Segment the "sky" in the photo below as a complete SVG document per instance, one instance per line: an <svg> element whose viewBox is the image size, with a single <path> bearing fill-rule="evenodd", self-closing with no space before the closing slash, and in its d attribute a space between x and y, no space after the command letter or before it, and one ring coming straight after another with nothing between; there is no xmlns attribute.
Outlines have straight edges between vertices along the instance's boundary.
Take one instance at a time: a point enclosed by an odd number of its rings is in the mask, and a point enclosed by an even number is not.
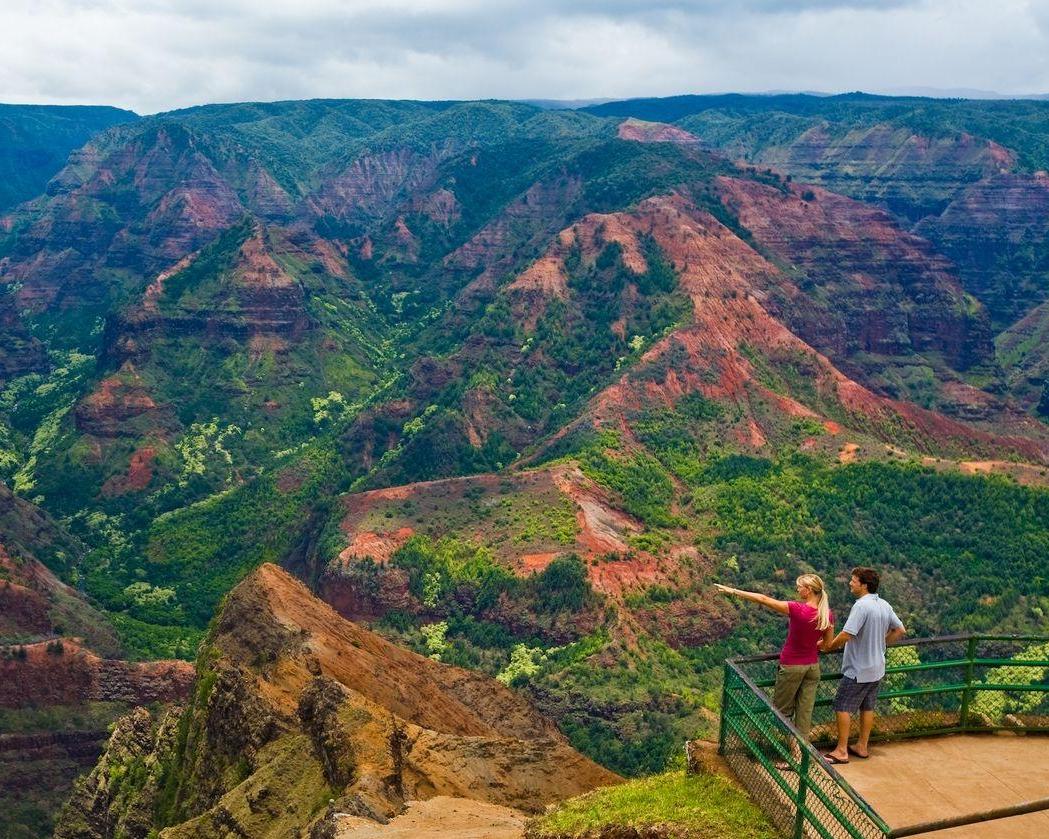
<svg viewBox="0 0 1049 839"><path fill-rule="evenodd" d="M147 113L212 102L315 98L510 99L592 99L738 91L909 92L929 89L994 91L1005 94L1049 94L1049 0L570 0L72 0L1 0L0 5L0 103L111 104Z"/></svg>

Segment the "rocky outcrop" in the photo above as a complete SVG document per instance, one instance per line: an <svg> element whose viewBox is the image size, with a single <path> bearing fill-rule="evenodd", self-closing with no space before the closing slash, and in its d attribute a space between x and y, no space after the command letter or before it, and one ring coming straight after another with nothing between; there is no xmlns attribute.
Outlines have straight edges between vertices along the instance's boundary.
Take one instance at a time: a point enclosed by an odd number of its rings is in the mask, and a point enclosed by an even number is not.
<svg viewBox="0 0 1049 839"><path fill-rule="evenodd" d="M77 781L70 799L62 810L54 835L56 839L102 839L106 837L126 837L130 839L146 839L151 833L156 810L160 803L160 785L164 778L159 760L171 759L177 735L176 726L178 715L176 710L164 712L155 717L149 710L139 707L118 721L109 737L100 760L92 772Z"/></svg>
<svg viewBox="0 0 1049 839"><path fill-rule="evenodd" d="M411 800L446 794L536 811L547 803L618 779L573 751L555 727L504 686L481 675L440 664L404 650L339 617L282 570L264 564L232 592L201 653L201 673L195 699L176 725L185 732L184 749L171 754L170 724L139 712L119 725L99 765L77 789L59 823L55 836L102 839L150 807L158 815L148 829L165 828L164 837L202 837L229 834L254 837L308 836L341 812L384 822ZM135 784L112 789L113 766L132 763L145 767ZM159 773L149 768L163 766L176 790L163 807L155 807Z"/></svg>
<svg viewBox="0 0 1049 839"><path fill-rule="evenodd" d="M370 533L358 535L353 544L343 552L346 558L330 564L325 568L318 585L318 595L342 616L352 620L373 620L391 611L413 611L417 605L409 590L407 573L401 569L386 566L372 567L361 561L355 561L355 557L380 559L387 558L410 534L395 534L391 536Z"/></svg>
<svg viewBox="0 0 1049 839"><path fill-rule="evenodd" d="M0 734L0 835L51 835L50 824L77 777L95 765L108 736L106 727L135 705L184 701L188 696L195 671L186 661L138 663L104 659L82 646L77 639L52 637L44 642L0 645L0 705L11 728ZM47 616L53 620L61 611L53 606ZM30 826L43 832L38 834L26 832ZM110 775L109 782L120 780Z"/></svg>
<svg viewBox="0 0 1049 839"><path fill-rule="evenodd" d="M156 455L156 450L154 446L147 445L135 451L132 455L126 473L112 476L102 485L101 492L103 496L113 496L144 491L151 483L154 476L152 465Z"/></svg>
<svg viewBox="0 0 1049 839"><path fill-rule="evenodd" d="M155 402L142 378L130 364L126 364L119 373L102 380L94 391L79 402L73 412L77 429L83 433L105 438L138 437L172 424L173 416L170 408L160 406Z"/></svg>

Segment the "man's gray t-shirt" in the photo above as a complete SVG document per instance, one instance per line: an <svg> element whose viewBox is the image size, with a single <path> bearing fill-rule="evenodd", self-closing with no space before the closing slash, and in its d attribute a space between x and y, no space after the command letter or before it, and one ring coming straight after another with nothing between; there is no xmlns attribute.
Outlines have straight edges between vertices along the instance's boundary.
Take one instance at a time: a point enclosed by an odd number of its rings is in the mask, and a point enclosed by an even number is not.
<svg viewBox="0 0 1049 839"><path fill-rule="evenodd" d="M885 663L886 635L892 629L903 628L902 623L891 606L876 594L867 594L857 600L852 607L842 631L854 637L846 643L842 663L842 675L863 683L879 681L885 675Z"/></svg>

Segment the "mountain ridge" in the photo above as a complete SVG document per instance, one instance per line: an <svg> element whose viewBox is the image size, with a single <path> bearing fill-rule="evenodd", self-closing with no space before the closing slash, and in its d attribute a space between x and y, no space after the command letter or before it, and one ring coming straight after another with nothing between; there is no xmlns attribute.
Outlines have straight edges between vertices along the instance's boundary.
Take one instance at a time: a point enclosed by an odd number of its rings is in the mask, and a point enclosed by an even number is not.
<svg viewBox="0 0 1049 839"><path fill-rule="evenodd" d="M140 710L118 724L99 769L79 784L57 827L55 836L108 836L108 821L149 829L142 817L152 810L158 813L152 825L170 836L211 836L216 829L233 829L257 836L313 835L344 812L383 823L403 808L406 800L451 795L536 811L549 801L619 779L571 750L558 730L504 687L477 674L433 662L398 648L340 618L312 596L302 584L274 566L262 565L231 592L202 651L196 698L178 720L178 743L170 742L174 719L156 721ZM153 753L146 778L110 786L117 765L135 758L138 748ZM301 778L317 783L324 795L301 785ZM276 795L283 800L273 805L260 803Z"/></svg>

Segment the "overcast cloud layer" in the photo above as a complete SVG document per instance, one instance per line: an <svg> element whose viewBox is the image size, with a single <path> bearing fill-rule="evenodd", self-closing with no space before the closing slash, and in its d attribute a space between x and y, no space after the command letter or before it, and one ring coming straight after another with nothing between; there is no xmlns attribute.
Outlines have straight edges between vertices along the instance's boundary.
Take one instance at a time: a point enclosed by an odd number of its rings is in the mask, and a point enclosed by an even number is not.
<svg viewBox="0 0 1049 839"><path fill-rule="evenodd" d="M147 113L209 102L334 97L438 99L481 98L583 99L732 91L807 90L835 92L848 90L889 91L918 88L975 89L1020 94L1049 92L1049 0L603 0L294 0L1 0L0 5L0 102L114 104Z"/></svg>

